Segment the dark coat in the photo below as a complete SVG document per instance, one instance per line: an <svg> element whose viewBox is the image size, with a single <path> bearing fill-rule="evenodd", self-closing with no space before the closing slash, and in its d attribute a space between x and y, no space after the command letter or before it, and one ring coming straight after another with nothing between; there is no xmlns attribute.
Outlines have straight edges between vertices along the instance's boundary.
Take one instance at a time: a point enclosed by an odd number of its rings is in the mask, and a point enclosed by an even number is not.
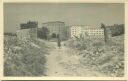
<svg viewBox="0 0 128 81"><path fill-rule="evenodd" d="M57 43L58 41L58 47L61 47L61 41L59 37Z"/></svg>

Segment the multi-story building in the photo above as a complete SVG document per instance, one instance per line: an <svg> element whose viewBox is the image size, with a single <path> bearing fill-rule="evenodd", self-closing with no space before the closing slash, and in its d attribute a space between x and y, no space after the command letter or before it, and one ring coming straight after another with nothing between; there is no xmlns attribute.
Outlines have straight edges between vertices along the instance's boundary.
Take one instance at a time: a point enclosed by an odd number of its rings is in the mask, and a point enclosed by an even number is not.
<svg viewBox="0 0 128 81"><path fill-rule="evenodd" d="M82 32L82 27L79 25L73 25L75 26L71 26L70 31L71 29L71 37L75 37L75 36L79 37Z"/></svg>
<svg viewBox="0 0 128 81"><path fill-rule="evenodd" d="M65 22L58 21L55 21L51 22L47 22L42 24L42 27L47 27L49 31L49 35L52 35L50 36L55 35L57 36L58 35L62 38L60 39L65 39L66 36L64 35L66 34L65 31Z"/></svg>
<svg viewBox="0 0 128 81"><path fill-rule="evenodd" d="M65 28L66 32L66 35L67 39L70 38L71 34L71 30L70 32L71 28L70 26L66 26L66 30Z"/></svg>
<svg viewBox="0 0 128 81"><path fill-rule="evenodd" d="M101 28L96 27L92 26L82 25L74 25L76 26L71 26L71 37L74 38L75 36L79 37L80 35L84 36L89 35L89 37L96 38L103 38L104 36L104 30Z"/></svg>

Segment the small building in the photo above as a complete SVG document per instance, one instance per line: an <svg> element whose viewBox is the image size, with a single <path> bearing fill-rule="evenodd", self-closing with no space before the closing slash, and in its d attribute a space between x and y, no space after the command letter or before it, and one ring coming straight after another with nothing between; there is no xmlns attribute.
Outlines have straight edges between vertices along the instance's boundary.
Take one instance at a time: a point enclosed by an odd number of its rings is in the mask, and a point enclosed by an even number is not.
<svg viewBox="0 0 128 81"><path fill-rule="evenodd" d="M26 29L37 28L38 27L38 23L37 22L27 21L29 22L20 24L20 29Z"/></svg>

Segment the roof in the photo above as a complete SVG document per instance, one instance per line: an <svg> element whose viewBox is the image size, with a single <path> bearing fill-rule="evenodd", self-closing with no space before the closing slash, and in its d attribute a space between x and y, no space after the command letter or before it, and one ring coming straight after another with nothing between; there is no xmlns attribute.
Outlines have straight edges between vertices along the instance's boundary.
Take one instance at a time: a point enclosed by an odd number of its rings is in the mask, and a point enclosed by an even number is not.
<svg viewBox="0 0 128 81"><path fill-rule="evenodd" d="M69 27L78 26L79 26L84 29L101 29L101 27L97 26L85 25L73 25Z"/></svg>
<svg viewBox="0 0 128 81"><path fill-rule="evenodd" d="M54 23L64 23L66 22L58 21L50 21L52 22L41 23L43 24Z"/></svg>
<svg viewBox="0 0 128 81"><path fill-rule="evenodd" d="M35 28L39 25L38 24L37 22L33 22L29 21L30 22L20 24L20 29L24 29Z"/></svg>

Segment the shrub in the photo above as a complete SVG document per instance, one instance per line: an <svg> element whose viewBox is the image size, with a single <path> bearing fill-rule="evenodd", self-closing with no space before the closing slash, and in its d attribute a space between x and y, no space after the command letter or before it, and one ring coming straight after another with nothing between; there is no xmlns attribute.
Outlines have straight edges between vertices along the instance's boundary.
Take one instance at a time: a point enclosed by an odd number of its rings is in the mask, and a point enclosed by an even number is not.
<svg viewBox="0 0 128 81"><path fill-rule="evenodd" d="M4 75L7 76L41 76L45 75L45 62L46 64L45 54L47 54L47 49L46 51L47 47L46 44L41 45L41 49L33 46L32 43L40 47L41 42L37 41L28 40L26 41L20 41L20 44L16 37L12 36L13 37L6 37L4 40Z"/></svg>
<svg viewBox="0 0 128 81"><path fill-rule="evenodd" d="M82 55L82 58L80 59L81 63L91 68L94 67L94 69L104 73L107 75L112 76L123 76L124 74L124 44L123 35L121 36L112 37L110 41L109 40L109 44L105 44L105 42L100 40L90 39L89 37L83 38L82 37L74 39L69 40L66 44L70 47L73 48L78 49L76 50L81 50L79 54L80 55Z"/></svg>

